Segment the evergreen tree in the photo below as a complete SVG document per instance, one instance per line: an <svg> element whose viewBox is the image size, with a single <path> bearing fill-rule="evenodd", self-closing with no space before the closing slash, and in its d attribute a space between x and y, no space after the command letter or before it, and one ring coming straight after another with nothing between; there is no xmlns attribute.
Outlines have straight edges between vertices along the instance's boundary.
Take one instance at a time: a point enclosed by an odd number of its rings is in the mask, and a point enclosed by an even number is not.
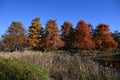
<svg viewBox="0 0 120 80"><path fill-rule="evenodd" d="M27 41L27 45L32 49L35 50L39 50L40 48L39 49L39 44L41 40L42 26L41 28L40 19L38 18L36 18L32 20L31 25L29 28L29 34L26 40Z"/></svg>

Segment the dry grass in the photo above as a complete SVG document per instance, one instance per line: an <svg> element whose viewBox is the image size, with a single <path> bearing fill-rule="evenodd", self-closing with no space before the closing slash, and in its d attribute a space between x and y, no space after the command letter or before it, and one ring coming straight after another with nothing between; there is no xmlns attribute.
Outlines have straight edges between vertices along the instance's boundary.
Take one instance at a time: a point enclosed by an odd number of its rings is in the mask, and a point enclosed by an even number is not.
<svg viewBox="0 0 120 80"><path fill-rule="evenodd" d="M38 52L28 51L21 52L17 51L13 52L0 52L0 56L7 58L11 57L12 58L18 58L29 55L40 54L42 55L42 52Z"/></svg>
<svg viewBox="0 0 120 80"><path fill-rule="evenodd" d="M0 56L7 57L11 57L18 58L23 60L27 60L35 64L37 64L41 65L46 68L48 69L50 76L53 80L115 80L115 74L113 70L109 68L100 66L99 64L94 62L91 60L85 57L82 57L78 55L71 56L68 54L54 54L55 52L44 53L40 52L24 51L26 52L21 52L5 53L1 53Z"/></svg>

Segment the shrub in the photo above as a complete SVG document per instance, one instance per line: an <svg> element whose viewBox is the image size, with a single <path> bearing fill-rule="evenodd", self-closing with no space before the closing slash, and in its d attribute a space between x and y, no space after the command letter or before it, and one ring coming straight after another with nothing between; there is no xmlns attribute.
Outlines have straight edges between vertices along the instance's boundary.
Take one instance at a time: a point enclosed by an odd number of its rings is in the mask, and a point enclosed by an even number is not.
<svg viewBox="0 0 120 80"><path fill-rule="evenodd" d="M0 80L48 80L49 79L48 75L48 71L42 68L41 66L33 64L29 62L22 60L15 59L11 58L4 58L0 57Z"/></svg>

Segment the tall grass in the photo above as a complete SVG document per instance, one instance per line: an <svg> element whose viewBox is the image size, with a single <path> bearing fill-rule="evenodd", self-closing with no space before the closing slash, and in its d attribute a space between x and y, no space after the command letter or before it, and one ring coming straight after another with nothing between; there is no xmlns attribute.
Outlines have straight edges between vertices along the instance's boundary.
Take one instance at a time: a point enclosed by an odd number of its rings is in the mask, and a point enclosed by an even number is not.
<svg viewBox="0 0 120 80"><path fill-rule="evenodd" d="M11 57L18 58L23 60L27 60L35 64L38 64L46 68L47 69L48 69L50 76L52 80L115 80L116 74L115 76L114 70L107 67L103 67L97 63L93 61L86 57L82 57L82 56L76 54L72 56L68 54L65 53L65 52L62 54L55 54L55 52L44 53L38 52L34 52L26 51L21 53L19 52L20 53L16 52L12 53L7 54L9 53L0 54L0 56L7 57L5 56L9 57L7 56L8 54L10 58Z"/></svg>

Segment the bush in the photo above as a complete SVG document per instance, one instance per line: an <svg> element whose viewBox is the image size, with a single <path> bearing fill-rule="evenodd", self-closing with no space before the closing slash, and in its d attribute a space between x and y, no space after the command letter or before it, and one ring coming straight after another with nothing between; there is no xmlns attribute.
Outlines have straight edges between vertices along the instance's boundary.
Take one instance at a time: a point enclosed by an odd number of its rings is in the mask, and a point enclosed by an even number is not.
<svg viewBox="0 0 120 80"><path fill-rule="evenodd" d="M4 58L0 57L0 80L48 80L49 79L48 75L48 71L42 68L42 67L31 63L23 60L21 60L10 58Z"/></svg>

